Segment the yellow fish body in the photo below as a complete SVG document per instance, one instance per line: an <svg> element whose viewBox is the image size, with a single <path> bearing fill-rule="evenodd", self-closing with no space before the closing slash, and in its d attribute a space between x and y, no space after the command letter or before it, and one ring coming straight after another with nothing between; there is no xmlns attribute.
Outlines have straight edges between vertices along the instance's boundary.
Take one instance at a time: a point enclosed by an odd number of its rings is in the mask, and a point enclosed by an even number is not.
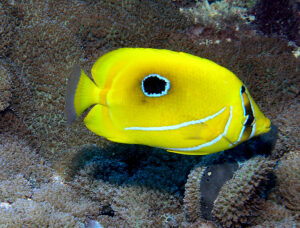
<svg viewBox="0 0 300 228"><path fill-rule="evenodd" d="M261 112L244 85L232 72L209 60L185 53L172 51L146 48L122 48L105 54L98 59L92 68L93 82L79 67L75 67L67 89L66 108L66 116L69 122L73 121L88 108L93 106L84 119L85 124L91 131L112 141L123 143L147 145L166 149L172 152L187 154L209 154L231 148L254 136L268 132L270 128L270 120Z"/></svg>

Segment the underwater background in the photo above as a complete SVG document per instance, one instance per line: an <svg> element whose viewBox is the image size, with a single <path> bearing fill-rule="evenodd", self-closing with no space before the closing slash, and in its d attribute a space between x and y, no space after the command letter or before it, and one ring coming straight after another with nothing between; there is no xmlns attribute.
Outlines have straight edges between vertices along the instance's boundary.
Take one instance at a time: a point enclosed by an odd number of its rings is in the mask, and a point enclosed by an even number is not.
<svg viewBox="0 0 300 228"><path fill-rule="evenodd" d="M59 1L43 0L1 0L0 8L0 227L295 227L300 226L300 158L299 138L300 132L299 19L299 1L293 0L210 0L97 0L91 1L63 0ZM121 47L142 47L161 48L185 52L209 59L231 70L245 83L262 112L272 121L272 130L266 134L248 141L230 150L206 156L196 156L173 154L160 149L136 145L124 145L111 142L90 132L84 125L81 118L67 127L64 112L66 83L74 65L78 63L87 73L98 58L105 53Z"/></svg>

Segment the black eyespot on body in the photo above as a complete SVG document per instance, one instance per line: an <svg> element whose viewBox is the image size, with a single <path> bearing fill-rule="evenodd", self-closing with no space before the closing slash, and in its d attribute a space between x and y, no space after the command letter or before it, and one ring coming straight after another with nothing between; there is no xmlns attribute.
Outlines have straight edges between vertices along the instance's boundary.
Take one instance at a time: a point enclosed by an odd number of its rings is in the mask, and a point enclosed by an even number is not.
<svg viewBox="0 0 300 228"><path fill-rule="evenodd" d="M170 87L170 81L164 77L161 76L157 74L151 74L147 76L142 80L142 85L141 85L143 93L147 96L150 97L159 97L167 94L168 91Z"/></svg>

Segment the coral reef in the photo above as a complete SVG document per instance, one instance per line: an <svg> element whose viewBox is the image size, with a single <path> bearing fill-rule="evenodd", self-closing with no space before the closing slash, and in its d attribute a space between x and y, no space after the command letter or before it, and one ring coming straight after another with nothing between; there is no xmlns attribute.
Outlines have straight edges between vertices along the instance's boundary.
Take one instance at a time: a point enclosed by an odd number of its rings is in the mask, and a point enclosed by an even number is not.
<svg viewBox="0 0 300 228"><path fill-rule="evenodd" d="M92 168L87 166L84 170L83 168L71 184L75 188L81 191L85 190L91 197L95 201L99 202L99 206L101 211L97 219L104 227L124 226L127 227L176 227L181 224L185 227L190 227L191 223L185 221L183 211L181 205L182 203L180 197L172 195L163 191L150 189L148 188L136 185L117 185L94 179L90 174ZM203 222L204 225L207 222Z"/></svg>
<svg viewBox="0 0 300 228"><path fill-rule="evenodd" d="M50 178L48 175L50 167L46 166L44 159L40 158L32 148L23 140L16 136L5 133L1 133L0 138L1 143L0 146L1 155L0 170L0 180L4 181L10 178L15 181L15 176L22 172L23 177L31 181L32 184L42 183Z"/></svg>
<svg viewBox="0 0 300 228"><path fill-rule="evenodd" d="M246 10L252 8L256 1L208 1L201 5L192 0L168 1L153 0L145 1L132 0L86 1L73 0L51 1L3 0L0 4L0 165L0 224L9 227L81 227L96 224L105 227L209 227L234 225L281 226L293 225L299 222L298 193L299 167L297 149L300 132L298 115L299 103L299 60L293 54L295 47L279 37L266 37L258 34L247 24L250 17ZM268 137L258 137L239 146L235 152L231 150L215 156L197 157L166 153L162 150L139 146L130 146L111 143L87 130L80 119L71 126L66 126L63 112L66 81L73 65L78 63L87 73L96 59L107 51L126 46L164 48L191 53L212 60L233 71L247 86L256 102L278 128L278 139L274 148L268 145ZM296 40L294 30L296 17L294 13L288 18L282 18L289 31L275 23L266 26L266 34L272 33L284 34L290 39ZM260 157L250 158L258 154L270 155L271 159L281 159L276 170L277 182L273 193L264 192L267 174L271 172L274 162L268 158ZM262 15L261 0L256 4L257 28L266 20L273 22L278 17L266 18L273 13ZM243 157L243 164L238 170L236 161L228 163L228 158ZM197 25L193 22L197 9L202 12ZM180 12L179 7L184 7L189 20ZM213 216L219 224L205 221ZM266 212L256 216L259 208L263 208ZM289 9L284 12L294 12L294 5ZM245 210L238 207L242 203L246 205ZM289 6L293 1L288 1L284 6ZM189 171L197 164L196 168L188 175ZM259 207L252 208L250 202Z"/></svg>
<svg viewBox="0 0 300 228"><path fill-rule="evenodd" d="M0 224L9 227L19 227L23 226L34 227L48 226L57 227L82 227L86 221L86 215L89 214L90 218L98 216L99 208L97 202L93 202L87 197L77 192L69 186L63 183L61 179L49 165L38 155L34 149L16 135L5 132L0 135L0 215Z"/></svg>
<svg viewBox="0 0 300 228"><path fill-rule="evenodd" d="M295 42L299 45L300 43L299 27L300 25L299 6L299 2L292 0L280 1L282 0L259 0L255 6L252 11L255 16L254 24L256 24L259 30L268 35L274 35L283 36Z"/></svg>
<svg viewBox="0 0 300 228"><path fill-rule="evenodd" d="M56 210L48 203L44 202L38 203L34 201L30 200L22 199L17 199L14 203L7 207L9 208L0 207L0 223L5 224L9 227L54 227L82 227L85 225L79 221L75 218L71 216L66 213L62 213Z"/></svg>
<svg viewBox="0 0 300 228"><path fill-rule="evenodd" d="M37 1L29 2L15 1L7 15L16 19L20 25L9 31L15 34L14 44L10 46L11 59L15 65L11 65L14 84L12 104L12 109L22 118L30 130L44 142L40 152L46 157L57 160L67 154L71 154L87 143L100 145L104 147L111 144L94 135L84 127L81 121L66 128L63 116L65 87L68 74L75 63L83 65L86 69L90 68L92 63L102 54L108 50L124 46L136 46L166 48L188 52L211 59L227 67L232 70L247 83L250 90L256 101L261 105L269 104L275 107L262 107L263 111L269 111L268 116L272 116L274 108L288 106L293 95L277 90L281 86L295 92L292 87L296 80L295 76L298 63L289 55L290 51L281 41L261 37L241 38L236 42L223 42L212 45L200 45L183 32L192 25L178 12L178 8L168 1L163 2L154 0L143 3L136 1L98 1L94 2L62 1L57 5L50 1ZM264 88L264 96L261 96L260 88ZM254 50L252 46L260 47ZM278 58L282 65L278 64ZM276 101L276 105L271 104Z"/></svg>
<svg viewBox="0 0 300 228"><path fill-rule="evenodd" d="M271 200L266 200L263 204L262 209L263 207L263 213L261 213L259 217L257 217L253 220L251 220L252 225L257 225L254 227L293 227L288 225L291 224L295 224L296 222L295 218L292 215L289 210L282 206ZM281 226L278 224L282 224Z"/></svg>
<svg viewBox="0 0 300 228"><path fill-rule="evenodd" d="M11 101L11 91L12 87L11 82L11 77L9 73L1 63L0 64L0 111L2 111L6 109L9 105Z"/></svg>
<svg viewBox="0 0 300 228"><path fill-rule="evenodd" d="M287 217L285 218L281 221L277 222L279 221L267 221L259 225L254 226L250 226L256 228L274 227L281 227L286 228L293 227L297 227L299 226L299 222L298 224L292 217Z"/></svg>
<svg viewBox="0 0 300 228"><path fill-rule="evenodd" d="M277 200L293 213L299 221L300 219L300 168L299 170L300 164L300 150L291 152L286 155L280 159L279 164L276 168L275 173L277 180L278 184L275 190L278 196Z"/></svg>
<svg viewBox="0 0 300 228"><path fill-rule="evenodd" d="M0 51L0 57L2 58L9 55L11 52L11 47L13 43L13 39L15 35L16 24L17 25L18 24L18 20L13 15L14 10L13 10L7 2L8 1L1 1L0 6Z"/></svg>
<svg viewBox="0 0 300 228"><path fill-rule="evenodd" d="M106 140L102 140L86 129L83 124L74 124L67 129L63 115L65 87L67 79L73 65L77 64L89 66L102 54L109 48L125 46L153 46L162 47L172 33L182 31L187 24L174 5L170 3L157 1L148 1L143 4L137 1L131 1L124 4L120 1L104 1L94 2L62 1L57 5L50 1L34 1L29 3L15 1L14 8L15 16L20 23L15 32L15 41L11 48L11 59L17 67L12 66L14 71L13 78L14 84L12 109L23 119L28 128L44 142L40 151L44 156L58 159L65 153L71 153L86 143L106 145L110 144ZM153 9L150 14L143 14L149 8ZM26 102L22 102L25 98Z"/></svg>
<svg viewBox="0 0 300 228"><path fill-rule="evenodd" d="M215 1L211 3L207 0L202 0L196 2L195 6L191 7L181 8L180 12L187 16L195 25L201 25L202 29L209 28L213 29L216 31L231 29L237 29L242 25L248 23L249 17L247 13L246 3L239 1L231 1L229 4L227 0Z"/></svg>
<svg viewBox="0 0 300 228"><path fill-rule="evenodd" d="M241 224L248 224L249 217L257 217L262 206L262 201L263 199L261 193L265 190L267 182L268 176L272 171L275 164L273 161L269 161L262 157L256 157L244 163L240 169L236 172L231 180L225 183L225 184L221 189L217 198L214 202L214 206L212 213L215 219L224 227L238 226Z"/></svg>
<svg viewBox="0 0 300 228"><path fill-rule="evenodd" d="M188 176L187 183L186 181L185 188L185 192L183 201L184 203L184 211L186 215L188 221L193 222L197 221L201 216L201 210L200 203L194 203L196 202L200 202L201 198L200 184L201 180L202 177L206 167L200 166L199 167L195 167Z"/></svg>
<svg viewBox="0 0 300 228"><path fill-rule="evenodd" d="M187 182L184 203L185 211L187 218L193 222L202 218L214 220L223 227L237 227L242 224L249 225L250 218L252 219L258 216L263 207L263 193L265 192L267 184L268 176L272 171L275 164L274 161L268 160L261 156L257 156L243 163L239 169L235 170L233 163L225 163L221 165L214 165L207 173L205 164L200 165L192 171ZM216 193L213 192L213 187L208 188L208 182L211 186L216 185L216 186L221 185L221 187L216 189ZM203 204L209 204L208 201L209 197L213 207L205 206ZM204 192L206 191L211 192L210 196ZM229 170L232 170L231 178Z"/></svg>
<svg viewBox="0 0 300 228"><path fill-rule="evenodd" d="M65 158L65 173L68 169L68 180L78 174L83 168L87 174L97 180L101 180L112 184L123 185L142 185L142 186L170 193L179 196L183 195L186 178L190 170L195 165L201 161L201 156L183 156L171 153L167 153L163 150L150 148L150 147L134 145L118 145L118 144L104 149L94 146L84 147L68 162Z"/></svg>

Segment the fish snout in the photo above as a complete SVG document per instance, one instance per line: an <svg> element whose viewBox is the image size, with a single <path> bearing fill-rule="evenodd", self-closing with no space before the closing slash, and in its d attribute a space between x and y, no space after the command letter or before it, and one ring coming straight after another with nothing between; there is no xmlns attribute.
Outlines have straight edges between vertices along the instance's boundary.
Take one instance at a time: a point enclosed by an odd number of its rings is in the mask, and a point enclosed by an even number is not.
<svg viewBox="0 0 300 228"><path fill-rule="evenodd" d="M256 129L256 135L258 135L266 133L270 131L271 127L271 121L266 117L263 118L257 121L256 126L257 124Z"/></svg>

